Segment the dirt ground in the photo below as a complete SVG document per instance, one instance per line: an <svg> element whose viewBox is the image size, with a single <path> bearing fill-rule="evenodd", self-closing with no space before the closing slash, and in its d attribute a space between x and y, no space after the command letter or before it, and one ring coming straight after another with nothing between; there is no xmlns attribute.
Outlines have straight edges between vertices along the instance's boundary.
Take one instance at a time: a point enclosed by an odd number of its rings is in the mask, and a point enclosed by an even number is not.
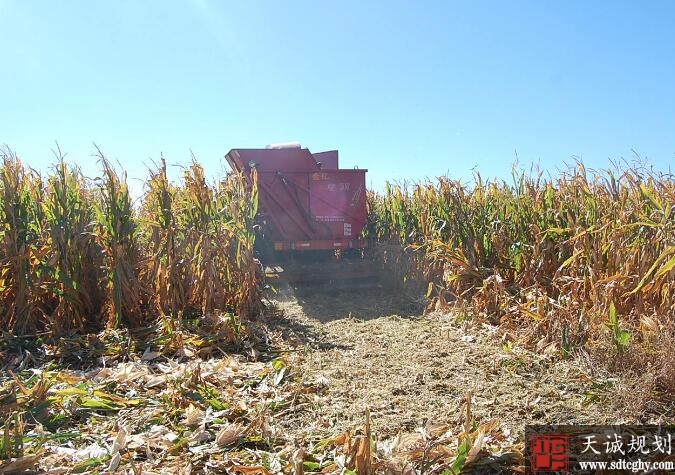
<svg viewBox="0 0 675 475"><path fill-rule="evenodd" d="M516 342L505 340L496 327L481 323L459 321L452 313L423 314L423 299L380 289L337 291L317 286L298 288L286 286L270 299L280 312L271 323L294 352L293 367L311 384L324 386L325 390L315 395L312 404L307 403L280 422L299 440L323 434L328 435L363 424L365 410L370 409L373 432L382 438L436 424L459 425L464 417L463 407L467 394L471 395L473 417L479 424L496 419L504 436L514 441L523 439L525 423L564 423L571 424L619 422L617 412L608 401L608 391L617 381L597 377L582 357L564 360L551 348L538 354L523 349Z"/></svg>

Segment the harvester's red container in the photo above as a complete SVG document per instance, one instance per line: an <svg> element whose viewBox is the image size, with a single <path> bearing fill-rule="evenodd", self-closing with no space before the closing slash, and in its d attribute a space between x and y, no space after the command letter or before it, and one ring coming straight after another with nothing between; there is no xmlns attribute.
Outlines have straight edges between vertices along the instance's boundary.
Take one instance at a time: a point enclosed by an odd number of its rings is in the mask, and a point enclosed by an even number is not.
<svg viewBox="0 0 675 475"><path fill-rule="evenodd" d="M338 169L338 151L330 151L313 154L306 148L292 146L281 148L251 149L233 149L225 156L232 168L249 176L252 168L257 169L259 194L260 218L265 224L266 232L277 251L364 248L366 242L358 239L366 221L366 200L365 177L366 169Z"/></svg>

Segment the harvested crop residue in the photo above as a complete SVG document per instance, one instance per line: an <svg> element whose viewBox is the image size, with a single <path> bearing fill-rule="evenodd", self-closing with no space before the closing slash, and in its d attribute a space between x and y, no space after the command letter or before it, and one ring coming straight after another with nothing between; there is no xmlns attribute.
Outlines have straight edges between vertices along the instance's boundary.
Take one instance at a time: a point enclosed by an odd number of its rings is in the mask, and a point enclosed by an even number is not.
<svg viewBox="0 0 675 475"><path fill-rule="evenodd" d="M306 287L293 289L285 288L276 297L276 303L283 313L272 325L284 333L285 341L298 350L292 364L307 380L324 385L326 390L314 396L313 403L286 420L284 426L299 439L318 439L362 424L366 410L370 410L372 432L381 440L435 426L452 427L459 433L465 422L465 399L470 394L472 415L477 424L496 421L495 431L504 445L522 443L525 423L564 423L571 424L616 422L616 413L606 399L607 392L617 381L596 377L583 358L562 359L552 345L537 353L528 351L509 338L498 334L498 327L476 322L459 322L457 315L437 313L423 316L421 300L379 289L333 293L330 288Z"/></svg>
<svg viewBox="0 0 675 475"><path fill-rule="evenodd" d="M290 473L458 473L469 468L477 473L523 472L523 431L525 422L601 423L615 420L610 398L615 381L593 376L582 360L563 360L550 347L537 354L526 351L515 341L502 339L495 327L474 322L458 322L456 314L422 315L422 300L380 290L343 292L313 288L286 290L276 295L266 315L249 325L257 338L243 338L236 354L213 332L185 327L176 338L180 346L168 346L157 340L137 340L124 332L113 332L61 340L56 346L33 344L0 352L0 414L2 421L0 444L0 474L30 470L40 473L108 472L129 473L234 473L253 474Z"/></svg>

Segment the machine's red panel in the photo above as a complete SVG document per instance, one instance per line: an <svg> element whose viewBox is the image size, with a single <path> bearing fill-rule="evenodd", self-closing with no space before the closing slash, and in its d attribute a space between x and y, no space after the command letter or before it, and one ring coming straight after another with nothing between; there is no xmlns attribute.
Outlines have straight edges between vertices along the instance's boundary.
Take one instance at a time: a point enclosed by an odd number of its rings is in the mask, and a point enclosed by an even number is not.
<svg viewBox="0 0 675 475"><path fill-rule="evenodd" d="M310 200L309 191L309 177L308 173L292 172L287 172L280 175L274 172L260 172L258 176L260 206L265 213L265 218L272 222L274 226L266 231L273 240L302 240L313 239L314 235L311 225L306 218L306 211L309 207Z"/></svg>
<svg viewBox="0 0 675 475"><path fill-rule="evenodd" d="M313 156L316 161L321 164L321 170L338 170L338 151L325 151L327 152L314 153Z"/></svg>
<svg viewBox="0 0 675 475"><path fill-rule="evenodd" d="M356 248L366 245L357 239L366 223L366 200L365 177L367 170L339 170L338 165L338 151L330 151L313 154L307 149L295 147L279 149L233 149L225 156L232 167L249 177L252 167L257 168L261 217L267 223L266 234L272 239L277 250L294 250Z"/></svg>
<svg viewBox="0 0 675 475"><path fill-rule="evenodd" d="M323 223L330 232L330 238L342 238L353 239L358 237L366 221L365 210L365 171L359 170L337 170L333 171L312 172L310 182L310 211L313 218L319 223Z"/></svg>

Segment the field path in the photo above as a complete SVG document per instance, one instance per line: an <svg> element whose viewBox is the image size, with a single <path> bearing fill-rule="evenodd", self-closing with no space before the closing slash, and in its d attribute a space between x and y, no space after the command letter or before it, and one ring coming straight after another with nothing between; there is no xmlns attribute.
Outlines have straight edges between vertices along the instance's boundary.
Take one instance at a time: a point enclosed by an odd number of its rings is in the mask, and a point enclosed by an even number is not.
<svg viewBox="0 0 675 475"><path fill-rule="evenodd" d="M460 425L464 398L471 391L474 417L479 424L497 418L504 436L522 440L525 423L600 423L614 420L617 416L609 405L598 403L595 395L603 382L590 376L589 368L580 360L563 361L551 355L530 353L513 342L511 348L503 344L496 327L477 323L462 323L452 314L423 315L421 301L379 289L343 292L312 288L293 289L288 287L279 292L273 300L281 314L274 317L272 330L277 330L293 351L293 367L307 383L324 387L310 403L298 408L281 423L297 438L335 435L339 431L363 425L365 408L370 409L374 432L381 438L432 424Z"/></svg>

